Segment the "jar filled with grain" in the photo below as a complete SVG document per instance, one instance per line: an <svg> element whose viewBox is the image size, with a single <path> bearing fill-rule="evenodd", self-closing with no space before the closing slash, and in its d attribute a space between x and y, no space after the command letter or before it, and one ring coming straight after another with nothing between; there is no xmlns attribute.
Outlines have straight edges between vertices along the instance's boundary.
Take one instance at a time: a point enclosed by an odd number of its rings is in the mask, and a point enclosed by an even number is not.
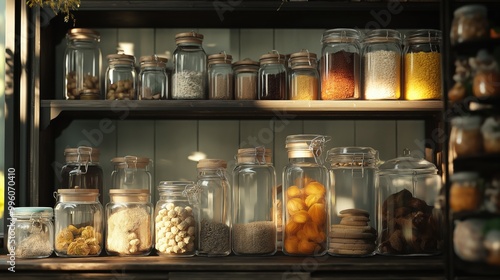
<svg viewBox="0 0 500 280"><path fill-rule="evenodd" d="M189 193L190 188L192 189L194 182L190 181L161 181L158 186L159 198L155 208L155 247L158 255L169 257L190 257L195 255L196 249L196 222L195 213L190 203L190 201L196 193Z"/></svg>
<svg viewBox="0 0 500 280"><path fill-rule="evenodd" d="M326 141L330 140L329 136L305 134L287 136L286 141L289 162L283 169L283 222L284 226L283 239L283 253L292 256L320 256L327 253L328 245L327 241L328 231L328 204L329 182L328 169L323 165L322 155Z"/></svg>
<svg viewBox="0 0 500 280"><path fill-rule="evenodd" d="M285 55L280 54L276 51L272 51L261 56L259 61L260 63L258 85L258 100L287 100L287 73L285 63Z"/></svg>
<svg viewBox="0 0 500 280"><path fill-rule="evenodd" d="M277 233L278 217L275 205L277 203L276 196L276 172L271 160L271 150L263 147L258 147L254 148L249 148L239 149L236 158L236 165L232 172L233 181L233 207L232 234L232 250L237 255L251 255L258 256L273 255L277 249Z"/></svg>
<svg viewBox="0 0 500 280"><path fill-rule="evenodd" d="M317 68L317 56L315 53L311 53L307 50L303 50L301 51L290 55L290 66L291 68L289 76L289 94L288 98L291 100L318 100L319 76Z"/></svg>
<svg viewBox="0 0 500 280"><path fill-rule="evenodd" d="M45 258L50 256L53 251L54 232L53 215L53 208L47 207L14 207L11 213L11 218L16 221L13 230L15 235L13 236L9 234L9 242L7 243L9 252L14 252L16 258Z"/></svg>
<svg viewBox="0 0 500 280"><path fill-rule="evenodd" d="M450 34L450 40L452 45L459 43L474 40L483 39L488 37L489 33L489 27L487 14L487 10L486 6L482 5L475 4L473 5L466 5L459 8L454 11L454 17L452 23Z"/></svg>
<svg viewBox="0 0 500 280"><path fill-rule="evenodd" d="M257 89L258 79L259 63L248 58L247 58L234 63L233 62L234 78L234 91L236 100L257 100Z"/></svg>
<svg viewBox="0 0 500 280"><path fill-rule="evenodd" d="M182 100L183 99L206 99L207 81L207 56L202 46L204 35L194 32L184 32L176 35L175 39L177 47L173 54L172 94L172 99Z"/></svg>
<svg viewBox="0 0 500 280"><path fill-rule="evenodd" d="M441 31L437 30L431 30L427 29L413 31L408 34L405 41L404 56L404 99L409 100L418 100L441 99L442 95L441 68Z"/></svg>
<svg viewBox="0 0 500 280"><path fill-rule="evenodd" d="M232 56L223 52L222 53L210 55L208 57L208 80L209 92L208 99L213 100L230 100L234 99L234 89L233 85L234 81L233 77L232 60Z"/></svg>
<svg viewBox="0 0 500 280"><path fill-rule="evenodd" d="M151 252L153 245L153 234L154 230L152 217L153 213L153 206L150 201L150 194L148 190L144 189L112 189L109 191L110 201L106 206L106 251L108 255L125 256L136 256L147 255Z"/></svg>
<svg viewBox="0 0 500 280"><path fill-rule="evenodd" d="M481 124L482 120L480 116L462 116L460 117L455 117L451 119L451 124L450 141L449 145L450 149L450 155L453 159L458 157L482 154L483 150L483 137L481 131Z"/></svg>
<svg viewBox="0 0 500 280"><path fill-rule="evenodd" d="M149 193L152 193L152 177L149 170L151 162L149 158L133 156L127 156L123 157L117 157L112 159L111 161L114 166L111 176L111 189L143 189L148 190Z"/></svg>
<svg viewBox="0 0 500 280"><path fill-rule="evenodd" d="M399 99L401 95L401 57L402 53L401 42L401 35L399 31L388 29L378 29L367 32L363 41L363 93L365 99Z"/></svg>
<svg viewBox="0 0 500 280"><path fill-rule="evenodd" d="M132 100L136 99L136 81L135 58L133 55L121 54L111 54L107 56L108 62L108 68L106 74L106 100Z"/></svg>
<svg viewBox="0 0 500 280"><path fill-rule="evenodd" d="M102 204L98 201L99 191L94 189L60 189L55 193L57 200L54 210L55 218L55 238L54 245L56 255L62 257L84 257L99 256L103 246L103 221L104 217Z"/></svg>
<svg viewBox="0 0 500 280"><path fill-rule="evenodd" d="M101 51L99 46L100 38L99 32L90 29L78 28L74 28L69 30L66 36L67 45L64 56L64 95L64 99L93 99L97 100L102 98L100 86ZM85 98L80 98L84 94Z"/></svg>
<svg viewBox="0 0 500 280"><path fill-rule="evenodd" d="M140 59L140 69L138 85L139 90L138 95L139 100L153 100L168 99L168 80L166 70L167 58L157 56L156 54L152 56L142 56Z"/></svg>
<svg viewBox="0 0 500 280"><path fill-rule="evenodd" d="M322 38L322 54L320 64L321 86L321 100L327 100L350 99L358 99L360 96L360 83L359 79L360 75L360 61L361 49L360 42L362 34L358 30L352 29L339 28L325 31Z"/></svg>

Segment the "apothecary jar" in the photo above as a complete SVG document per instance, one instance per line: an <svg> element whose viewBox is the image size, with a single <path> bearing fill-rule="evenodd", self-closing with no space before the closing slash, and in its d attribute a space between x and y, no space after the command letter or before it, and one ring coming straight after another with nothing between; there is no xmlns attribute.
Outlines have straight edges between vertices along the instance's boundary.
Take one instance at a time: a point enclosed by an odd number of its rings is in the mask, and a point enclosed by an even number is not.
<svg viewBox="0 0 500 280"><path fill-rule="evenodd" d="M152 191L152 177L150 172L149 167L151 163L150 159L145 157L130 156L121 157L113 158L111 161L114 166L114 169L111 175L111 189L144 189L148 190L151 195Z"/></svg>
<svg viewBox="0 0 500 280"><path fill-rule="evenodd" d="M53 215L53 209L48 207L17 207L13 209L11 218L15 221L14 232L14 237L10 233L8 236L8 250L10 254L14 254L16 258L42 258L49 257L53 251L54 232Z"/></svg>

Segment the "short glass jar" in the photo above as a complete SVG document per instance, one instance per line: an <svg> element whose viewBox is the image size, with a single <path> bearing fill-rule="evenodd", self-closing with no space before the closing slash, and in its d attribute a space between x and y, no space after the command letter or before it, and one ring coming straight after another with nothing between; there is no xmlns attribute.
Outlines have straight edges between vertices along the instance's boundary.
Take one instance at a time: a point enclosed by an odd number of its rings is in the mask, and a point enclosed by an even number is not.
<svg viewBox="0 0 500 280"><path fill-rule="evenodd" d="M232 64L232 56L223 52L222 53L210 55L208 57L208 80L209 92L208 99L213 100L230 100L234 99L233 84L234 82Z"/></svg>
<svg viewBox="0 0 500 280"><path fill-rule="evenodd" d="M169 59L155 55L154 55L152 56L144 56L140 57L140 69L138 86L139 90L138 95L139 100L161 100L168 99L168 79L166 71L166 65Z"/></svg>
<svg viewBox="0 0 500 280"><path fill-rule="evenodd" d="M450 154L453 158L481 154L483 151L483 137L480 129L482 120L480 116L462 116L452 118L451 122L450 143L449 145L450 149Z"/></svg>
<svg viewBox="0 0 500 280"><path fill-rule="evenodd" d="M489 27L487 14L487 10L486 6L482 5L465 5L455 10L451 28L450 35L451 44L455 44L467 41L476 40L480 39L487 38L489 34Z"/></svg>
<svg viewBox="0 0 500 280"><path fill-rule="evenodd" d="M11 215L12 221L15 221L14 232L14 237L10 233L8 236L8 242L7 242L9 254L13 254L17 258L45 258L50 256L53 252L54 230L54 225L52 221L53 217L53 209L48 207L14 207Z"/></svg>
<svg viewBox="0 0 500 280"><path fill-rule="evenodd" d="M106 82L105 86L106 98L108 100L136 100L136 81L135 58L133 55L119 54L111 54L107 56L108 66L106 73Z"/></svg>
<svg viewBox="0 0 500 280"><path fill-rule="evenodd" d="M254 61L248 58L233 63L234 78L234 92L236 100L256 100L257 98L259 62Z"/></svg>
<svg viewBox="0 0 500 280"><path fill-rule="evenodd" d="M307 50L303 50L301 51L290 55L290 64L291 68L289 76L289 94L288 98L291 100L318 100L319 82L319 74L317 68L317 57L315 53L311 53Z"/></svg>
<svg viewBox="0 0 500 280"><path fill-rule="evenodd" d="M130 156L121 157L113 158L111 161L114 166L114 169L111 175L111 189L145 189L152 193L152 177L149 171L149 167L151 162L149 158L144 157Z"/></svg>
<svg viewBox="0 0 500 280"><path fill-rule="evenodd" d="M451 184L450 189L450 197L449 199L450 209L455 212L466 211L472 211L477 210L480 208L482 201L482 188L479 180L480 180L479 174L475 172L458 172L450 175L450 180Z"/></svg>
<svg viewBox="0 0 500 280"><path fill-rule="evenodd" d="M287 100L287 73L285 63L285 55L280 54L276 51L272 51L261 56L259 61L260 63L258 85L258 100Z"/></svg>

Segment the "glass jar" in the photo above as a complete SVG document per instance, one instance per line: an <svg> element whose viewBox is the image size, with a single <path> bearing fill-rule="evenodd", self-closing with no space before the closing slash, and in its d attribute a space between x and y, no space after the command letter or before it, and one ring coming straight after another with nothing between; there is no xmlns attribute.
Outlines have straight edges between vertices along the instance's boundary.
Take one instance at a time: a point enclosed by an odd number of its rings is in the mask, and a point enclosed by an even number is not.
<svg viewBox="0 0 500 280"><path fill-rule="evenodd" d="M413 255L434 255L442 252L443 244L443 215L437 202L442 183L441 178L435 165L423 159L415 158L409 155L389 160L379 166L379 183L377 199L378 209L377 225L378 231L377 253L384 255L408 256Z"/></svg>
<svg viewBox="0 0 500 280"><path fill-rule="evenodd" d="M237 255L273 255L277 249L277 214L275 210L274 204L276 200L276 172L271 160L271 150L263 147L251 148L239 149L236 158L236 165L232 171L233 183L233 198L232 243L232 250Z"/></svg>
<svg viewBox="0 0 500 280"><path fill-rule="evenodd" d="M14 254L16 258L43 258L48 257L53 253L54 226L52 221L53 215L53 209L48 207L15 207L11 213L11 218L15 225L13 229L14 235L9 234L7 243L9 254Z"/></svg>
<svg viewBox="0 0 500 280"><path fill-rule="evenodd" d="M455 212L466 211L472 211L477 210L480 208L482 200L482 195L481 186L479 180L479 174L475 172L458 172L450 175L450 180L451 184L450 189L450 196L449 201L450 209Z"/></svg>
<svg viewBox="0 0 500 280"><path fill-rule="evenodd" d="M170 257L190 257L195 255L196 249L195 245L196 239L196 220L195 213L192 208L190 202L191 196L188 192L195 182L189 181L161 181L158 187L160 197L155 208L155 226L156 240L155 245L158 255Z"/></svg>
<svg viewBox="0 0 500 280"><path fill-rule="evenodd" d="M451 44L455 44L467 41L475 40L480 39L487 38L489 34L489 30L487 14L487 8L483 5L465 5L455 10L451 28L450 35Z"/></svg>
<svg viewBox="0 0 500 280"><path fill-rule="evenodd" d="M114 158L110 161L114 164L114 169L111 175L111 189L145 189L152 193L152 177L149 171L150 159L145 157L129 156L121 157Z"/></svg>
<svg viewBox="0 0 500 280"><path fill-rule="evenodd" d="M337 147L329 150L327 156L327 161L329 164L329 170L332 196L329 201L330 217L330 227L329 254L336 256L340 255L361 256L368 256L374 254L376 246L376 198L376 185L377 179L376 174L377 170L376 166L378 158L377 151L369 147ZM363 235L356 235L350 236L348 240L341 233L342 230L357 230L360 228L365 228Z"/></svg>
<svg viewBox="0 0 500 280"><path fill-rule="evenodd" d="M482 153L483 149L483 139L480 128L482 120L480 116L463 116L461 117L454 117L451 121L452 126L450 136L450 154L453 158L472 155L476 155Z"/></svg>
<svg viewBox="0 0 500 280"><path fill-rule="evenodd" d="M56 194L57 202L54 210L55 214L55 252L57 256L64 257L83 257L98 256L101 252L103 244L103 208L98 199L99 194L97 189L60 189Z"/></svg>
<svg viewBox="0 0 500 280"><path fill-rule="evenodd" d="M139 76L139 87L138 98L141 100L153 100L168 99L168 80L166 70L166 66L168 59L163 57L159 57L156 55L151 56L142 56L140 59L140 66L141 68Z"/></svg>
<svg viewBox="0 0 500 280"><path fill-rule="evenodd" d="M258 83L258 100L287 100L287 75L285 63L285 55L280 54L276 51L272 51L267 54L262 55L259 61L260 63Z"/></svg>
<svg viewBox="0 0 500 280"><path fill-rule="evenodd" d="M358 99L360 96L359 86L361 45L360 46L361 34L358 30L352 29L339 28L325 31L322 38L322 53L320 65L321 85L321 100Z"/></svg>
<svg viewBox="0 0 500 280"><path fill-rule="evenodd" d="M106 251L108 255L128 256L133 255L147 255L151 252L153 245L153 233L154 227L152 218L153 212L153 206L150 202L150 194L148 190L144 189L112 189L109 191L110 201L106 206L106 222L107 226L106 235Z"/></svg>
<svg viewBox="0 0 500 280"><path fill-rule="evenodd" d="M321 158L325 143L331 138L322 135L302 134L300 135L289 135L286 139L286 147L288 151L289 162L283 169L283 223L285 227L283 235L283 253L292 256L320 256L327 253L327 237L328 233L327 224L328 206L326 202L328 198L329 186L328 172Z"/></svg>
<svg viewBox="0 0 500 280"><path fill-rule="evenodd" d="M402 53L401 44L401 36L399 31L388 29L378 29L367 32L363 42L363 90L365 99L399 99L401 94L401 57Z"/></svg>
<svg viewBox="0 0 500 280"><path fill-rule="evenodd" d="M481 127L481 131L483 139L483 145L485 153L489 153L496 154L500 153L500 116L491 116L486 118L484 122Z"/></svg>
<svg viewBox="0 0 500 280"><path fill-rule="evenodd" d="M489 53L488 51L483 49L479 51L475 59L471 59L470 63L473 68L475 72L473 79L473 85L472 91L475 97L482 99L487 98L496 98L500 97L500 73L499 68L494 56Z"/></svg>
<svg viewBox="0 0 500 280"><path fill-rule="evenodd" d="M106 73L106 100L132 100L136 99L136 80L135 57L131 55L121 54L111 54L107 56L108 62L108 67Z"/></svg>
<svg viewBox="0 0 500 280"><path fill-rule="evenodd" d="M315 53L311 53L305 49L301 51L290 55L290 60L291 70L289 76L289 100L318 100L319 75L317 68L317 57Z"/></svg>
<svg viewBox="0 0 500 280"><path fill-rule="evenodd" d="M405 40L404 57L404 99L409 100L418 100L441 99L442 95L441 66L441 31L426 29L424 30L417 30L409 32Z"/></svg>
<svg viewBox="0 0 500 280"><path fill-rule="evenodd" d="M232 60L232 56L223 52L222 53L210 55L208 57L208 78L209 94L208 99L213 100L230 100L234 99L233 86L234 79L233 77Z"/></svg>
<svg viewBox="0 0 500 280"><path fill-rule="evenodd" d="M177 47L173 54L173 65L172 88L172 99L206 99L207 75L207 56L202 46L204 35L193 32L178 33L175 37Z"/></svg>
<svg viewBox="0 0 500 280"><path fill-rule="evenodd" d="M259 63L248 58L238 61L233 64L234 76L235 77L234 84L234 91L236 100L257 100L257 89L258 79Z"/></svg>
<svg viewBox="0 0 500 280"><path fill-rule="evenodd" d="M67 44L64 56L64 99L81 99L83 93L87 99L101 99L100 80L101 56L101 51L99 46L100 38L99 32L90 29L78 28L74 28L69 30L66 37Z"/></svg>

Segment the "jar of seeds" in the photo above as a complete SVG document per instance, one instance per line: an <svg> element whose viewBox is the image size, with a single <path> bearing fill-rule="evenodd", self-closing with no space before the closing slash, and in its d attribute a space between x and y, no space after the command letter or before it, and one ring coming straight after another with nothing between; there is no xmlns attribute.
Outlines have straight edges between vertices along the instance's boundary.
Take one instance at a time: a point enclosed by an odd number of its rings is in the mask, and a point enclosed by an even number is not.
<svg viewBox="0 0 500 280"><path fill-rule="evenodd" d="M140 66L141 68L139 76L139 87L138 98L141 100L153 100L168 99L168 80L166 70L166 64L168 60L167 58L157 56L156 54L152 56L142 56L140 59Z"/></svg>
<svg viewBox="0 0 500 280"><path fill-rule="evenodd" d="M234 84L235 100L257 100L257 91L259 64L259 62L247 58L234 63L233 62L234 78L235 76Z"/></svg>
<svg viewBox="0 0 500 280"><path fill-rule="evenodd" d="M12 219L15 219L14 236L9 235L9 243L8 241L9 252L14 252L16 258L43 258L48 257L52 254L53 250L54 226L52 221L53 215L53 209L49 207L17 207L13 209L12 215Z"/></svg>
<svg viewBox="0 0 500 280"><path fill-rule="evenodd" d="M258 100L287 100L287 73L285 63L285 55L280 54L276 51L272 51L267 54L262 55L260 58L260 64L258 84Z"/></svg>
<svg viewBox="0 0 500 280"><path fill-rule="evenodd" d="M208 75L209 95L209 99L214 100L230 100L234 99L233 88L233 71L231 63L232 63L232 56L223 52L221 53L208 56Z"/></svg>
<svg viewBox="0 0 500 280"><path fill-rule="evenodd" d="M132 100L136 99L136 80L135 57L131 55L121 54L111 54L107 56L108 62L108 68L106 74L106 100Z"/></svg>

